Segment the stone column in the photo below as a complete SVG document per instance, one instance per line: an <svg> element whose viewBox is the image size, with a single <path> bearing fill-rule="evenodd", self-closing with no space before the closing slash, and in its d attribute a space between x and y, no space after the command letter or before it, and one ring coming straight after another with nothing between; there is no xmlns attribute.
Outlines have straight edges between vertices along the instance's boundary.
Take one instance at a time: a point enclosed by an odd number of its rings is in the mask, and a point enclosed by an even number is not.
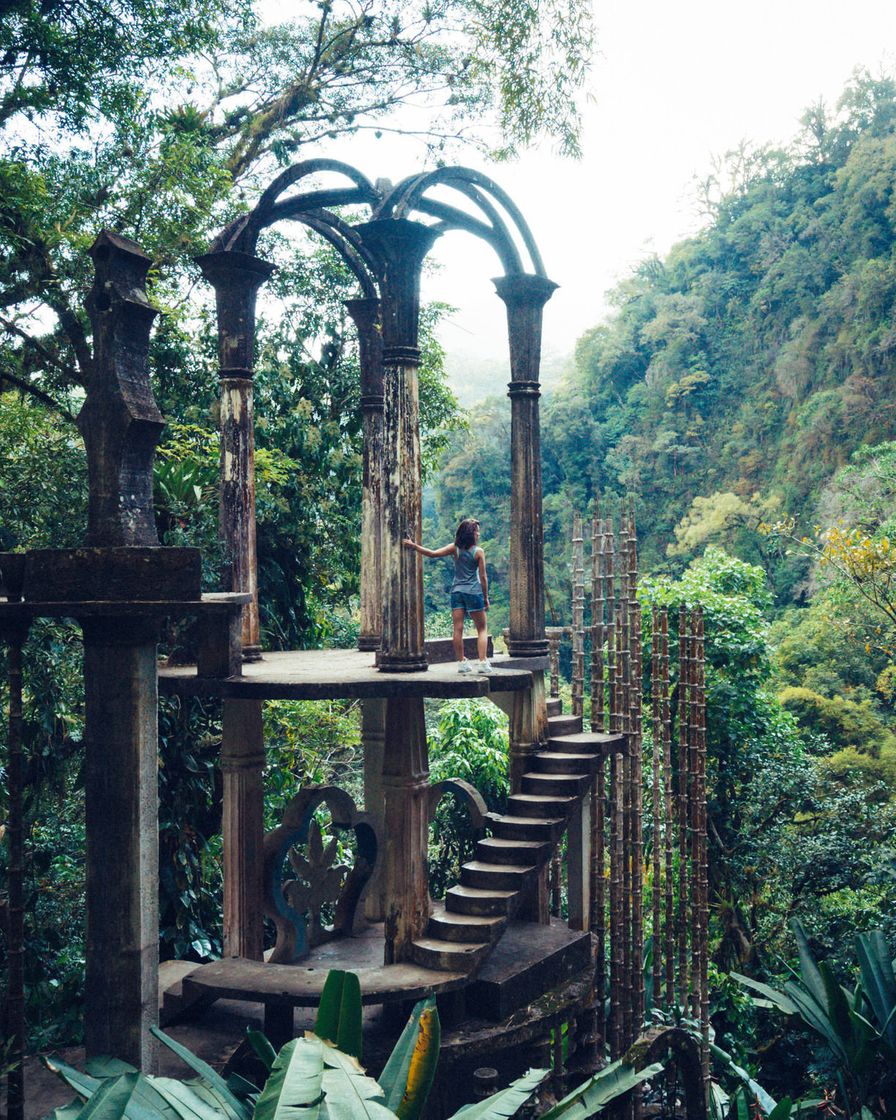
<svg viewBox="0 0 896 1120"><path fill-rule="evenodd" d="M429 822L429 774L423 702L420 698L393 697L386 700L383 782L385 827L382 888L385 901L385 965L406 960L410 941L424 933L429 917L429 899L427 865Z"/></svg>
<svg viewBox="0 0 896 1120"><path fill-rule="evenodd" d="M149 1029L158 1018L158 807L157 642L156 623L130 618L84 620L86 834L87 838L87 908L85 1044L88 1057L112 1055L151 1073L156 1063L156 1042Z"/></svg>
<svg viewBox="0 0 896 1120"><path fill-rule="evenodd" d="M215 288L219 335L221 458L220 533L230 571L228 590L251 593L252 599L244 608L242 640L244 661L261 660L257 582L254 447L253 363L256 297L258 290L274 271L274 266L259 258L237 251L219 251L201 256L198 261L205 277Z"/></svg>
<svg viewBox="0 0 896 1120"><path fill-rule="evenodd" d="M376 650L380 648L382 632L382 489L384 392L383 369L383 341L380 317L380 301L375 298L345 300L345 305L353 319L358 332L361 375L361 402L363 417L363 459L360 602L361 621L358 648L362 650Z"/></svg>
<svg viewBox="0 0 896 1120"><path fill-rule="evenodd" d="M373 879L366 894L365 913L368 920L376 923L385 919L385 906L382 886L384 861L383 852L385 825L383 775L385 740L385 720L386 700L377 698L363 700L361 704L361 735L364 759L364 810L370 817L375 827L379 846L377 864Z"/></svg>
<svg viewBox="0 0 896 1120"><path fill-rule="evenodd" d="M558 285L537 275L515 274L494 281L499 296L506 303L510 346L511 381L509 387L511 403L511 528L509 585L510 601L510 636L508 647L511 656L540 656L548 654L548 643L545 636L541 450L538 400L540 395L539 372L543 307Z"/></svg>
<svg viewBox="0 0 896 1120"><path fill-rule="evenodd" d="M261 701L228 699L223 702L221 766L223 777L223 801L222 824L224 885L223 911L224 956L261 960L263 953L263 772L265 757Z"/></svg>
<svg viewBox="0 0 896 1120"><path fill-rule="evenodd" d="M402 541L407 534L418 540L421 532L421 481L418 383L419 350L418 335L420 274L423 260L438 235L433 229L405 219L383 219L355 227L376 262L382 295L384 391L383 499L383 631L379 667L385 671L418 671L427 669L424 643L421 558L412 550L403 547Z"/></svg>

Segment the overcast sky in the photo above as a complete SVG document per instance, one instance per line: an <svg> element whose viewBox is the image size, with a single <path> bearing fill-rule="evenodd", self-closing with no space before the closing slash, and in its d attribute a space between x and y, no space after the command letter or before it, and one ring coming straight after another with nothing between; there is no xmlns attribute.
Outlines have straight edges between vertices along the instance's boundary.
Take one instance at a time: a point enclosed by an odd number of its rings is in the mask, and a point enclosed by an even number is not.
<svg viewBox="0 0 896 1120"><path fill-rule="evenodd" d="M586 107L582 161L559 160L548 149L529 154L516 164L480 166L511 194L525 215L539 244L549 276L562 286L546 309L544 354L569 354L581 333L608 313L604 293L650 251L662 253L698 227L692 179L709 171L713 157L744 141L786 143L795 135L803 110L821 96L833 105L855 67L864 66L876 72L896 61L896 3L879 0L754 0L735 4L722 0L595 0L598 51L591 81L593 101ZM491 252L466 235L443 237L436 252L445 267L426 283L425 295L453 303L460 309L443 330L443 340L450 352L494 359L506 350L502 309L489 279L500 271ZM419 153L413 145L352 141L351 159L372 178L386 175L396 180L418 168Z"/></svg>

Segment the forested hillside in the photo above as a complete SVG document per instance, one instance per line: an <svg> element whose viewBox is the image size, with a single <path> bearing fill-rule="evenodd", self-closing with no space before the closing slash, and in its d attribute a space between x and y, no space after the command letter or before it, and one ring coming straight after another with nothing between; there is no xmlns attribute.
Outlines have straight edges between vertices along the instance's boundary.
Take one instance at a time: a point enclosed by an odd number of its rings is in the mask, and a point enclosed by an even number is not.
<svg viewBox="0 0 896 1120"><path fill-rule="evenodd" d="M787 512L813 521L823 489L859 445L880 443L895 434L896 349L894 231L896 227L896 80L859 74L845 91L835 113L817 105L805 114L800 134L789 149L745 148L729 155L719 175L701 184L700 197L709 219L705 230L676 246L665 259L647 259L613 294L616 314L581 337L566 383L546 396L543 410L547 539L559 546L569 502L583 510L595 496L638 495L642 547L651 568L666 562L668 551L685 555L704 543ZM441 474L436 501L445 525L466 509L489 520L499 566L505 532L506 457L495 456L495 437L510 417L503 405L478 411L474 431L458 441ZM800 593L804 567L792 564L774 567L780 602ZM768 564L755 533L741 534L740 551ZM484 469L463 469L478 460Z"/></svg>

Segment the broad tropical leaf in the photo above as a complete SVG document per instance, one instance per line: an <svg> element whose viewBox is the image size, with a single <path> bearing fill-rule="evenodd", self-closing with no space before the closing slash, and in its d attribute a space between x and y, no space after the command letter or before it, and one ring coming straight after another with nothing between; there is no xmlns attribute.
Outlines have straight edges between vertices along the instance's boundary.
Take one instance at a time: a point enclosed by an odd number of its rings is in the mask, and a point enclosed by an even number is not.
<svg viewBox="0 0 896 1120"><path fill-rule="evenodd" d="M277 1057L269 1077L255 1105L253 1120L316 1120L321 1113L322 1091L322 1077L324 1069L324 1044L314 1037L293 1040L284 1045Z"/></svg>
<svg viewBox="0 0 896 1120"><path fill-rule="evenodd" d="M756 1099L762 1112L768 1117L777 1106L777 1102L741 1067L737 1065L732 1056L714 1044L710 1041L710 1051L714 1057L718 1059L725 1069L739 1079L742 1084Z"/></svg>
<svg viewBox="0 0 896 1120"><path fill-rule="evenodd" d="M394 1120L395 1115L382 1102L382 1089L374 1079L367 1076L355 1057L345 1054L328 1043L313 1039L321 1048L324 1065L322 1084L324 1095L324 1106L320 1114L328 1120ZM266 1120L257 1111L256 1120Z"/></svg>
<svg viewBox="0 0 896 1120"><path fill-rule="evenodd" d="M896 1051L896 979L886 940L882 932L878 930L859 935L856 940L857 954L861 972L863 989L877 1021L877 1028L892 1051Z"/></svg>
<svg viewBox="0 0 896 1120"><path fill-rule="evenodd" d="M156 1027L151 1027L152 1033L187 1064L205 1083L220 1103L221 1108L229 1120L250 1120L252 1110L231 1092L225 1081L213 1068L175 1040Z"/></svg>
<svg viewBox="0 0 896 1120"><path fill-rule="evenodd" d="M105 1080L102 1084L92 1095L79 1114L79 1120L123 1120L137 1081L140 1075L136 1073L127 1073Z"/></svg>
<svg viewBox="0 0 896 1120"><path fill-rule="evenodd" d="M277 1053L264 1033L260 1031L251 1029L247 1031L247 1038L253 1050L269 1072L272 1068L277 1056Z"/></svg>
<svg viewBox="0 0 896 1120"><path fill-rule="evenodd" d="M58 1107L51 1112L44 1120L76 1120L84 1107L84 1101L79 1098L76 1098L67 1105Z"/></svg>
<svg viewBox="0 0 896 1120"><path fill-rule="evenodd" d="M212 1102L199 1095L192 1086L176 1079L164 1077L154 1077L152 1082L153 1088L166 1105L181 1120L221 1120L221 1110L216 1098L212 1098Z"/></svg>
<svg viewBox="0 0 896 1120"><path fill-rule="evenodd" d="M530 1069L527 1073L504 1089L494 1094L485 1100L466 1106L459 1110L451 1120L503 1120L509 1117L513 1117L526 1102L548 1074L549 1070L537 1069Z"/></svg>
<svg viewBox="0 0 896 1120"><path fill-rule="evenodd" d="M553 1120L558 1117L580 1120L593 1116L604 1108L611 1101L634 1088L642 1082L655 1076L663 1070L663 1064L656 1063L638 1071L618 1060L595 1075L564 1098L544 1115L540 1120Z"/></svg>
<svg viewBox="0 0 896 1120"><path fill-rule="evenodd" d="M417 1003L379 1079L387 1107L402 1120L414 1120L423 1108L434 1077L440 1046L440 1023L435 998L431 997Z"/></svg>
<svg viewBox="0 0 896 1120"><path fill-rule="evenodd" d="M799 1015L799 1010L785 992L758 981L752 978L733 971L730 975L742 985L749 988L758 993L769 1003L788 1015Z"/></svg>
<svg viewBox="0 0 896 1120"><path fill-rule="evenodd" d="M352 1055L360 1060L362 1052L362 1005L359 979L355 973L331 969L326 979L317 1014L314 1033L320 1038L332 1043L345 1053Z"/></svg>
<svg viewBox="0 0 896 1120"><path fill-rule="evenodd" d="M90 1097L102 1086L102 1081L79 1070L54 1056L45 1058L44 1062L47 1068L58 1075L85 1100Z"/></svg>

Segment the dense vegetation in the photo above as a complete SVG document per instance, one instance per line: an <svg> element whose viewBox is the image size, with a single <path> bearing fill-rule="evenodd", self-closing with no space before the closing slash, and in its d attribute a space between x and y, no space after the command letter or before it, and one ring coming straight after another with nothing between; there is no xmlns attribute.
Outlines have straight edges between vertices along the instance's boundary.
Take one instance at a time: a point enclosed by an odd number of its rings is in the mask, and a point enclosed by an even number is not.
<svg viewBox="0 0 896 1120"><path fill-rule="evenodd" d="M852 1111L892 1093L884 1031L843 1049L815 1023L815 1039L758 1013L732 971L778 983L796 957L791 921L804 930L803 984L813 987L810 949L844 982L857 975L858 953L896 949L896 545L896 433L890 404L896 367L896 80L856 75L834 115L816 105L790 150L739 150L701 188L706 227L663 259L646 260L615 293L616 314L580 339L573 367L543 407L548 616L568 622L568 543L571 510L636 495L646 602L702 604L707 615L710 736L714 1024L722 1046L788 1096L828 1088ZM72 423L92 368L89 327L80 307L89 272L83 252L103 223L138 239L157 259L152 296L166 312L152 342L153 387L170 422L155 471L160 537L204 546L208 586L216 581L215 359L208 296L192 290L193 256L271 170L323 135L384 126L413 95L430 99L426 139L437 148L490 112L503 131L470 133L477 144L509 150L543 130L576 148L574 98L588 49L588 22L579 3L402 5L318 6L314 19L263 28L245 3L156 4L75 7L20 0L0 29L0 549L69 545L80 540L85 506L83 447ZM333 256L272 234L263 249L280 267L260 323L257 377L260 583L265 641L272 646L351 644L355 633L360 473L357 364L341 301L352 289ZM61 624L38 626L27 649L29 999L35 1046L78 1036L83 832L79 778L82 707L78 634ZM218 713L213 706L168 703L161 709L161 933L163 954L204 958L220 949ZM448 540L460 515L480 515L493 589L492 630L506 622L510 420L505 400L482 404L469 431L444 381L435 307L425 323L424 432L428 470L427 537ZM302 783L326 778L358 788L358 714L349 706L267 705L270 819ZM473 705L430 714L434 774L470 777L496 805L507 787L500 717ZM431 854L436 883L450 876L465 842L455 817L443 818ZM431 564L426 581L432 632L445 632L444 572ZM857 996L850 1006L868 1022L886 1020ZM541 36L537 13L563 30L550 44ZM883 937L853 944L854 931L874 929Z"/></svg>

